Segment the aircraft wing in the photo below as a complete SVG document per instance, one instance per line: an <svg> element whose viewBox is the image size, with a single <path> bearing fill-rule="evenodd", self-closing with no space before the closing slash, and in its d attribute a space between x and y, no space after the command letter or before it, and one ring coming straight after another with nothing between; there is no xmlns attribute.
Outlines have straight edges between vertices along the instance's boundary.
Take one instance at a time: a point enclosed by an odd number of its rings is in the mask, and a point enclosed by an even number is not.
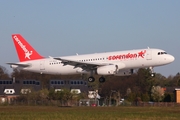
<svg viewBox="0 0 180 120"><path fill-rule="evenodd" d="M11 65L15 65L19 67L29 67L30 65L31 64L26 64L14 63L5 63Z"/></svg>
<svg viewBox="0 0 180 120"><path fill-rule="evenodd" d="M86 69L91 70L97 68L97 66L101 66L112 65L111 63L100 63L90 62L92 63L88 62L84 62L72 60L70 60L62 58L54 58L54 59L62 61L60 62L63 63L65 65L71 65L75 67L73 68L82 67L80 68L85 69L88 70Z"/></svg>

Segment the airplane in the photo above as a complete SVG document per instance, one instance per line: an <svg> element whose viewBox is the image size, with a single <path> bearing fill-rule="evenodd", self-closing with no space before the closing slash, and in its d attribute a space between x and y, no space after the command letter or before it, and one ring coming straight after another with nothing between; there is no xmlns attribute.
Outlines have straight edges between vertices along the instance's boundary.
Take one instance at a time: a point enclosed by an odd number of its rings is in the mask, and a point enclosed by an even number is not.
<svg viewBox="0 0 180 120"><path fill-rule="evenodd" d="M92 76L95 74L100 75L99 82L105 82L105 76L107 75L122 76L132 75L134 70L140 68L150 68L150 69L152 76L155 74L153 70L154 67L165 65L170 63L174 61L176 59L171 55L166 53L164 50L151 48L143 49L130 50L110 52L100 53L89 54L69 56L57 57L52 57L50 56L46 58L40 55L20 34L13 34L12 37L20 62L14 63L7 63L12 67L10 68L16 69L34 72L42 74L57 74L62 75L83 74L81 75L87 74L89 75L88 80L90 82L94 82L95 80L96 79Z"/></svg>

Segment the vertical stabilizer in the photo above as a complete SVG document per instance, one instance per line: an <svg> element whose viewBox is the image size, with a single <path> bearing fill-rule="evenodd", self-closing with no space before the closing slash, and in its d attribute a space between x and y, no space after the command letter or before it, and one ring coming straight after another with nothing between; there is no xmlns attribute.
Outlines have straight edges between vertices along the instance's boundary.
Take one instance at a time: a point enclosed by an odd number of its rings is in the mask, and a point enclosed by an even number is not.
<svg viewBox="0 0 180 120"><path fill-rule="evenodd" d="M40 59L44 58L28 43L20 34L13 34L12 37L17 53L19 58L20 62L32 60Z"/></svg>

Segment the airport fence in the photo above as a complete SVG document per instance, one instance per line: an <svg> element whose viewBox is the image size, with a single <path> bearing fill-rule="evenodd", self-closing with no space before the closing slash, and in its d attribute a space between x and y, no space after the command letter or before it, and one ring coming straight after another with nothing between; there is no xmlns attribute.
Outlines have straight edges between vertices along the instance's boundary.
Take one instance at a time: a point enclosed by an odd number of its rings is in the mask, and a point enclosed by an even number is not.
<svg viewBox="0 0 180 120"><path fill-rule="evenodd" d="M36 101L38 100L21 101L14 100L12 101L8 101L1 103L0 104L1 105L16 105L14 106L18 105L35 106L84 106L86 105L82 105L80 101L76 100L68 101L50 100L40 100ZM129 106L146 107L180 107L180 103L172 102L131 102L133 103L130 102L126 103L122 103L118 106ZM98 105L100 106L104 106L108 107L117 106L112 104L113 105ZM89 106L91 106L90 104ZM96 106L98 106L97 104Z"/></svg>
<svg viewBox="0 0 180 120"><path fill-rule="evenodd" d="M176 107L176 106L180 107L180 103L172 102L134 102L129 105L130 106L136 106L139 107L137 106L142 107ZM127 106L125 104L123 105L124 104L120 104L123 106Z"/></svg>
<svg viewBox="0 0 180 120"><path fill-rule="evenodd" d="M77 101L66 101L52 100L34 100L22 101L24 100L20 101L18 100L14 100L12 101L8 101L1 103L0 104L1 105L18 105L22 106L20 105L24 106L22 105L31 106L79 106L78 104L80 103Z"/></svg>

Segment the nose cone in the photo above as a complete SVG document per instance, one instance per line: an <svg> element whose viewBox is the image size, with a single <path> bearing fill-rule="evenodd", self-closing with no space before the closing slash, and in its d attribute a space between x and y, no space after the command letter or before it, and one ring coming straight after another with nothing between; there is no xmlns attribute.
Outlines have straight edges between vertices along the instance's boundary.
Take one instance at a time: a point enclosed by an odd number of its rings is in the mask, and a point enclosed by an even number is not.
<svg viewBox="0 0 180 120"><path fill-rule="evenodd" d="M173 62L175 60L174 56L170 55L168 57L168 61L171 62Z"/></svg>

